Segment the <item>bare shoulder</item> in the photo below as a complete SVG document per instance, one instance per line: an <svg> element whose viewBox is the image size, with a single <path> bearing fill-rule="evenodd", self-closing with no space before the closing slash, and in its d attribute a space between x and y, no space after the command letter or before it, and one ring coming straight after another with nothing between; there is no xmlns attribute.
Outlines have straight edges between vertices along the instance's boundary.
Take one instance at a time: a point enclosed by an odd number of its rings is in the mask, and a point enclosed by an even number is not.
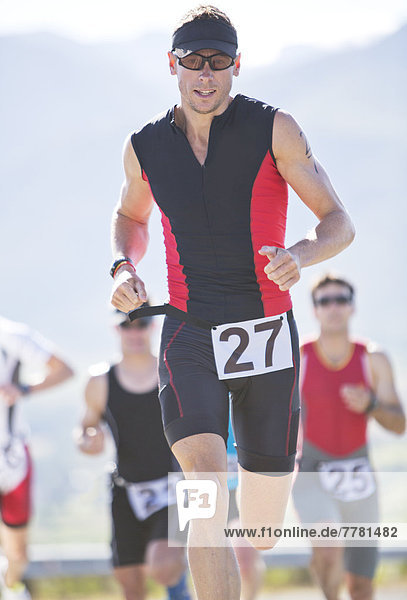
<svg viewBox="0 0 407 600"><path fill-rule="evenodd" d="M120 200L117 209L118 213L141 223L147 223L152 209L152 195L148 182L143 176L143 171L131 141L132 134L129 134L125 142L123 152L123 162L125 177L122 187Z"/></svg>
<svg viewBox="0 0 407 600"><path fill-rule="evenodd" d="M291 114L286 111L279 109L275 115L273 130L273 148L274 152L284 149L292 145L294 146L298 144L299 140L304 134L300 126Z"/></svg>
<svg viewBox="0 0 407 600"><path fill-rule="evenodd" d="M300 337L300 349L303 351L310 347L313 344L318 340L318 335L315 333L311 333Z"/></svg>
<svg viewBox="0 0 407 600"><path fill-rule="evenodd" d="M313 154L310 144L303 129L291 114L283 110L278 110L275 117L272 140L272 148L279 169L284 178L292 185L291 179L293 175L292 168L309 171L309 175L314 179L314 183L320 183L325 177L325 172Z"/></svg>
<svg viewBox="0 0 407 600"><path fill-rule="evenodd" d="M381 373L392 370L391 363L390 359L387 353L377 344L373 342L369 342L366 347L367 354L370 365L373 373L377 375Z"/></svg>
<svg viewBox="0 0 407 600"><path fill-rule="evenodd" d="M301 338L300 343L300 359L302 360L306 360L314 343L317 341L318 338L319 337L313 334L311 336L311 334Z"/></svg>
<svg viewBox="0 0 407 600"><path fill-rule="evenodd" d="M86 385L85 394L86 404L94 410L103 414L106 406L108 393L108 373L110 366L106 363L100 363L89 368L89 378Z"/></svg>
<svg viewBox="0 0 407 600"><path fill-rule="evenodd" d="M278 109L275 114L274 125L280 131L285 131L287 134L291 131L295 131L300 130L300 126L292 115L288 112L282 109Z"/></svg>
<svg viewBox="0 0 407 600"><path fill-rule="evenodd" d="M367 357L369 368L376 386L381 386L381 385L389 387L389 389L393 389L395 385L393 370L389 355L380 347L375 343L369 342L366 346Z"/></svg>
<svg viewBox="0 0 407 600"><path fill-rule="evenodd" d="M110 369L110 365L107 361L103 361L101 362L100 362L90 366L88 370L89 376L92 378L101 377L106 376Z"/></svg>
<svg viewBox="0 0 407 600"><path fill-rule="evenodd" d="M131 132L126 138L124 143L123 150L123 161L125 169L127 175L129 175L133 177L142 179L142 170L131 140L133 134Z"/></svg>

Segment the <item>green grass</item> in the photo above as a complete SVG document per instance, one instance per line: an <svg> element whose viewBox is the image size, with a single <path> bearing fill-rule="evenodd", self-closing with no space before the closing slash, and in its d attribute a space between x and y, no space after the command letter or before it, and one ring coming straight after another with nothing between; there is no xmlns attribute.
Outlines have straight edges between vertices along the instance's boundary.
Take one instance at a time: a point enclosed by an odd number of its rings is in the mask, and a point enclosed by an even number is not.
<svg viewBox="0 0 407 600"><path fill-rule="evenodd" d="M29 582L29 586L35 600L122 600L120 588L112 575L102 577L87 577L46 579ZM265 573L262 591L267 592L292 588L313 587L313 583L308 568L268 568ZM403 583L407 585L407 562L390 561L381 563L379 567L375 581L378 587L392 586ZM148 579L148 598L161 600L166 597L164 588Z"/></svg>
<svg viewBox="0 0 407 600"><path fill-rule="evenodd" d="M265 573L263 583L263 588L266 590L297 586L301 587L313 585L308 568L281 568L268 568Z"/></svg>
<svg viewBox="0 0 407 600"><path fill-rule="evenodd" d="M91 600L122 600L122 596L119 585L115 580L113 576L104 576L102 577L86 577L68 578L46 579L33 581L28 583L29 588L33 596L37 600L84 600L85 598ZM149 580L147 586L149 598L154 598L161 599L165 596L163 587Z"/></svg>

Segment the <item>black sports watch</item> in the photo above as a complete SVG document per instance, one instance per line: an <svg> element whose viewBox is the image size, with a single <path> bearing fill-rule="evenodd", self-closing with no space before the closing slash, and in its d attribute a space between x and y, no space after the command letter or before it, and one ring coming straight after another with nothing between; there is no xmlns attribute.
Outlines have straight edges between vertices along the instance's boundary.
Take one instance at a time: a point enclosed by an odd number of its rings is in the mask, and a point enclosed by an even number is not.
<svg viewBox="0 0 407 600"><path fill-rule="evenodd" d="M370 399L369 403L364 412L366 413L364 414L368 414L373 411L377 407L379 403L378 399L372 390L370 394Z"/></svg>
<svg viewBox="0 0 407 600"><path fill-rule="evenodd" d="M18 383L17 386L20 391L22 396L26 396L30 394L31 388L31 386L30 385Z"/></svg>

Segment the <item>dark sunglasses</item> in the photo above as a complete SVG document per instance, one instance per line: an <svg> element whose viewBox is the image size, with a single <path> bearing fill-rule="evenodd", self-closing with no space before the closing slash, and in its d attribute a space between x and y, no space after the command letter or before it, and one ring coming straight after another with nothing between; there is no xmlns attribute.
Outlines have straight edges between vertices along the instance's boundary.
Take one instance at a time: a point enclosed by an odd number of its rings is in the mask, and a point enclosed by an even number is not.
<svg viewBox="0 0 407 600"><path fill-rule="evenodd" d="M185 68L191 70L202 70L206 62L208 62L210 69L214 71L218 71L227 69L233 65L235 61L235 59L224 53L220 53L209 56L205 56L198 53L193 52L182 58L174 53L178 60L178 63Z"/></svg>
<svg viewBox="0 0 407 600"><path fill-rule="evenodd" d="M320 298L315 300L314 303L315 306L320 306L324 307L332 304L343 305L349 304L352 302L352 298L348 296L340 295L336 295L338 296L324 296Z"/></svg>
<svg viewBox="0 0 407 600"><path fill-rule="evenodd" d="M120 324L120 328L125 329L143 329L147 328L150 324L153 318L149 317L141 317L132 321L125 321Z"/></svg>

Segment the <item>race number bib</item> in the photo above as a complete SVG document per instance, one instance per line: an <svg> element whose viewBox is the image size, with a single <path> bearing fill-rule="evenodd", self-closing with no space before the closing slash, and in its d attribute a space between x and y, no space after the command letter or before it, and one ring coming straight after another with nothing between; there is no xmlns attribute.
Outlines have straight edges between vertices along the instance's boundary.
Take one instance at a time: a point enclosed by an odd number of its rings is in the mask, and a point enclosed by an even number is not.
<svg viewBox="0 0 407 600"><path fill-rule="evenodd" d="M126 488L129 502L136 517L140 520L145 520L154 513L168 506L176 503L176 496L175 487L176 483L182 476L172 472L167 478L167 476L151 481L128 484Z"/></svg>
<svg viewBox="0 0 407 600"><path fill-rule="evenodd" d="M370 465L369 460L365 457L355 459L321 462L318 467L319 474L322 487L335 498L345 502L349 502L366 498L372 495L376 488L375 480Z"/></svg>
<svg viewBox="0 0 407 600"><path fill-rule="evenodd" d="M217 371L219 379L229 379L271 372L293 367L291 339L289 326L286 313L275 316L217 326L212 328L212 340Z"/></svg>

